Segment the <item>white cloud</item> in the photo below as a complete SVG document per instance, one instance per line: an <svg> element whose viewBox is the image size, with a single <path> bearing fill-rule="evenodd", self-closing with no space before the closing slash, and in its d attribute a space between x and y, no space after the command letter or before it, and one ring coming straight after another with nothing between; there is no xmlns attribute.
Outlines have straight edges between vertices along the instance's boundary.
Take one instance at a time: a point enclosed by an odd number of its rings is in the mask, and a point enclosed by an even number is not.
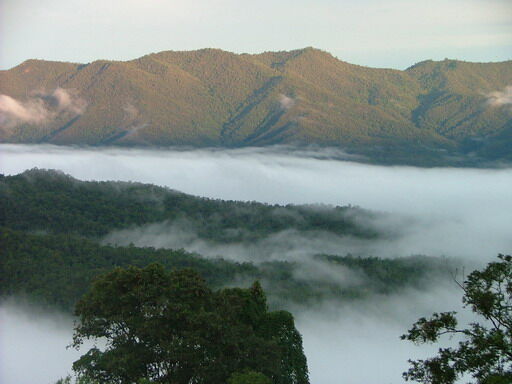
<svg viewBox="0 0 512 384"><path fill-rule="evenodd" d="M85 110L86 106L86 102L81 98L78 95L75 91L71 90L66 90L62 88L58 88L50 95L56 100L57 106L57 110L60 112L64 111L68 111L76 115L82 114ZM43 97L47 96L43 94Z"/></svg>
<svg viewBox="0 0 512 384"><path fill-rule="evenodd" d="M283 94L279 95L279 102L282 109L287 110L291 109L295 104L295 100L292 98Z"/></svg>
<svg viewBox="0 0 512 384"><path fill-rule="evenodd" d="M132 104L130 103L123 106L123 110L125 113L125 119L129 121L133 121L139 114L139 113L138 109Z"/></svg>
<svg viewBox="0 0 512 384"><path fill-rule="evenodd" d="M20 123L39 124L45 122L48 118L48 112L41 99L34 100L30 100L24 103L6 95L0 95L0 126L5 125L16 125Z"/></svg>
<svg viewBox="0 0 512 384"><path fill-rule="evenodd" d="M86 348L92 347L92 342L87 341L81 353L71 348L65 348L72 343L73 325L73 319L70 315L30 305L17 298L0 300L0 363L0 382L4 384L31 384L38 383L51 384L72 373L72 362L77 360ZM27 362L30 362L30 369L27 369Z"/></svg>
<svg viewBox="0 0 512 384"><path fill-rule="evenodd" d="M503 91L497 91L491 92L487 94L487 102L489 106L496 107L500 107L505 106L512 107L512 85L508 85L510 86L505 87Z"/></svg>
<svg viewBox="0 0 512 384"><path fill-rule="evenodd" d="M42 125L56 118L60 113L68 113L72 115L81 115L85 110L86 106L86 102L73 91L61 88L57 88L52 93L44 92L34 92L26 101L20 101L7 95L0 94L0 127L11 128L21 124Z"/></svg>

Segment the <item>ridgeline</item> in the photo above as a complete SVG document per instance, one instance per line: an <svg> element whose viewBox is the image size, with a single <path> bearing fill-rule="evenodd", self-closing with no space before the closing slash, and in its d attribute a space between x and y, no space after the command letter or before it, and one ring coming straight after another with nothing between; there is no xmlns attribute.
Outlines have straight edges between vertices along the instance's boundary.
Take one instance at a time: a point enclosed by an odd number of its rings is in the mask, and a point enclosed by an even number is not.
<svg viewBox="0 0 512 384"><path fill-rule="evenodd" d="M9 70L0 71L0 94L3 94L0 124L0 142L95 145L225 147L262 146L277 144L331 146L339 147L350 153L366 156L368 161L387 164L398 163L421 165L480 165L495 161L512 161L512 116L509 105L501 103L500 96L512 82L512 61L497 63L474 63L451 60L421 62L403 71L371 68L346 63L321 50L307 48L288 52L267 52L260 54L235 54L215 49L181 52L169 51L151 54L126 62L100 60L87 64L82 64L29 60ZM23 114L13 108L14 103L23 108Z"/></svg>

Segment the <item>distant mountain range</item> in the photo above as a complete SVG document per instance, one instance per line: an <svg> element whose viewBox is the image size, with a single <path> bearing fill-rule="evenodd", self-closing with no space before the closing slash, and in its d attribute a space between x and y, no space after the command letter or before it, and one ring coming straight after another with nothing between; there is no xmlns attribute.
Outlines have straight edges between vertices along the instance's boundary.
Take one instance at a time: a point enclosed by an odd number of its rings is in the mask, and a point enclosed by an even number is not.
<svg viewBox="0 0 512 384"><path fill-rule="evenodd" d="M386 163L475 165L497 160L512 161L512 61L496 63L473 63L451 60L421 62L403 71L371 68L346 63L321 50L306 48L301 50L255 54L235 54L215 49L180 52L169 51L151 54L126 62L100 60L86 64L29 60L9 70L0 71L0 142L98 145L223 147L262 146L274 144L332 146L365 156L372 161Z"/></svg>

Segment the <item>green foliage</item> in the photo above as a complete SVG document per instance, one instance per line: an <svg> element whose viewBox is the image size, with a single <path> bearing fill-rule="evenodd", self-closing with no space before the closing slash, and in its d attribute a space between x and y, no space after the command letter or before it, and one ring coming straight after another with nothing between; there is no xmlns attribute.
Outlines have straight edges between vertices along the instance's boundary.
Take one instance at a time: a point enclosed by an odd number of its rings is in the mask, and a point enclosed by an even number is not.
<svg viewBox="0 0 512 384"><path fill-rule="evenodd" d="M64 378L62 378L56 381L55 384L101 384L97 381L96 381L84 376L73 379L73 378L69 375ZM136 384L149 384L149 383L143 380L141 380Z"/></svg>
<svg viewBox="0 0 512 384"><path fill-rule="evenodd" d="M238 372L233 373L229 379L228 378L227 384L272 384L271 380L260 372L247 371L242 373Z"/></svg>
<svg viewBox="0 0 512 384"><path fill-rule="evenodd" d="M30 60L8 71L0 71L0 93L24 100L34 89L53 90L58 87L77 90L79 96L88 103L85 113L75 120L61 113L42 126L25 124L0 132L0 142L51 142L56 144L131 145L243 146L252 145L286 144L342 146L349 151L366 155L376 162L426 165L447 164L470 164L478 161L469 157L459 160L439 154L459 155L474 151L484 159L492 158L492 147L503 141L510 144L510 139L502 134L509 132L509 112L504 108L491 108L485 104L485 94L501 90L512 81L512 66L510 61L499 63L471 63L451 60L421 62L404 71L361 67L341 61L327 53L312 47L288 52L267 52L256 55L238 55L216 49L208 49L186 52L160 52L126 62L100 60L86 65ZM294 102L292 108L283 108L279 102L282 95L290 96ZM466 143L473 140L473 145L469 148ZM504 151L499 158L508 158Z"/></svg>
<svg viewBox="0 0 512 384"><path fill-rule="evenodd" d="M470 374L478 384L503 383L510 383L512 378L512 256L499 255L499 261L489 263L483 271L477 270L471 273L461 286L464 292L463 299L464 305L470 308L474 314L480 317L480 321L471 323L465 328L459 328L455 312L435 313L430 319L420 318L402 339L418 343L437 342L442 335L460 335L465 338L454 348L440 348L437 356L426 360L410 361L412 367L404 374L404 378L427 384L453 384L463 374Z"/></svg>
<svg viewBox="0 0 512 384"><path fill-rule="evenodd" d="M422 287L426 281L440 275L446 268L444 259L414 257L396 260L319 255L312 261L344 274L347 268L361 278L361 284L347 284L302 273L303 264L283 261L239 263L218 259L205 259L199 255L177 250L100 245L101 236L113 230L155 221L187 218L192 231L196 229L200 237L222 244L232 242L251 242L282 230L309 231L319 229L339 235L349 234L370 240L380 234L360 226L356 218L371 218L373 214L357 208L321 206L282 206L203 199L190 196L155 186L131 183L101 182L81 182L55 171L32 170L17 176L0 177L0 221L5 227L0 227L0 275L0 295L25 295L47 305L55 305L69 310L86 290L94 277L118 266L145 266L156 261L169 269L195 268L212 288L225 287L245 281L261 280L270 294L269 301L272 306L289 308L292 304L313 305L327 298L341 301L362 298L375 293L391 293L409 287Z"/></svg>
<svg viewBox="0 0 512 384"><path fill-rule="evenodd" d="M355 273L359 273L366 277L365 286L375 292L388 293L392 293L397 291L406 287L421 287L426 285L426 279L430 279L434 276L440 276L447 275L447 271L451 265L447 259L421 256L412 256L405 258L383 259L376 257L355 257L351 255L344 256L326 255L317 255L315 259L324 261L329 264L333 269L336 266L346 267Z"/></svg>
<svg viewBox="0 0 512 384"><path fill-rule="evenodd" d="M0 217L0 226L7 226L14 229L74 234L91 237L104 236L113 230L158 222L184 221L202 238L223 243L255 240L276 232L293 229L299 231L323 230L339 235L351 235L365 238L378 236L375 231L358 224L351 216L355 214L364 217L371 217L370 212L351 207L272 205L253 202L222 201L192 196L152 185L117 182L83 182L59 172L34 169L15 176L0 176L0 207L4 213Z"/></svg>
<svg viewBox="0 0 512 384"><path fill-rule="evenodd" d="M340 301L359 299L378 293L393 293L409 287L422 287L434 278L441 276L447 265L442 259L423 257L416 257L394 260L331 256L317 260L335 270L341 266L345 267L364 278L363 285L348 286L331 281L320 281L313 276L309 279L298 278L295 273L300 266L296 263L278 261L261 263L241 263L220 259L208 259L184 251L148 248L105 246L77 236L29 234L0 227L0 276L0 296L15 295L24 295L48 306L57 306L66 310L72 308L80 296L84 294L94 278L117 267L137 266L142 267L158 262L170 270L188 268L196 269L208 282L211 287L218 288L228 286L240 281L261 280L269 292L272 307L289 307L293 305L314 305L326 299Z"/></svg>
<svg viewBox="0 0 512 384"><path fill-rule="evenodd" d="M125 269L117 268L111 272L96 279L90 291L77 303L75 311L80 320L75 328L73 346L80 347L85 339L106 339L107 343L104 351L94 347L73 364L73 369L81 376L102 382L117 383L137 382L144 379L150 382L169 383L199 383L224 384L234 373L249 370L257 370L277 384L308 384L308 374L300 335L295 329L292 316L287 312L276 313L267 311L266 298L260 286L256 283L249 289L225 289L217 292L210 290L200 276L191 270L184 270L168 273L161 265L152 264L144 268L130 267Z"/></svg>
<svg viewBox="0 0 512 384"><path fill-rule="evenodd" d="M64 378L62 378L56 381L55 384L71 384L71 375L70 377L69 375Z"/></svg>
<svg viewBox="0 0 512 384"><path fill-rule="evenodd" d="M328 256L319 257L317 262L323 263L334 271L338 268L346 268L363 278L362 285L350 285L318 279L313 274L308 278L298 278L295 273L302 265L290 262L241 263L220 259L209 259L180 250L128 247L119 247L100 245L93 241L70 235L55 235L31 234L0 227L0 292L0 296L24 295L43 304L69 310L86 291L95 277L118 267L137 266L141 268L157 261L169 270L192 268L200 273L212 288L225 287L241 281L261 280L269 293L269 301L273 307L289 307L293 305L317 305L324 300L344 301L364 298L371 294L393 293L409 287L421 288L434 278L442 276L448 266L444 260L430 257L414 257L395 260L371 258ZM347 273L346 269L339 273Z"/></svg>
<svg viewBox="0 0 512 384"><path fill-rule="evenodd" d="M142 267L155 262L160 263L169 269L193 268L201 273L213 287L223 286L239 277L258 275L258 269L253 265L247 263L241 264L220 259L210 260L179 250L156 250L152 248L122 247L102 246L94 242L79 237L66 235L36 235L0 228L0 273L3 277L0 281L0 292L1 296L12 295L27 295L42 303L63 308L69 310L86 291L95 277L116 267L132 265Z"/></svg>

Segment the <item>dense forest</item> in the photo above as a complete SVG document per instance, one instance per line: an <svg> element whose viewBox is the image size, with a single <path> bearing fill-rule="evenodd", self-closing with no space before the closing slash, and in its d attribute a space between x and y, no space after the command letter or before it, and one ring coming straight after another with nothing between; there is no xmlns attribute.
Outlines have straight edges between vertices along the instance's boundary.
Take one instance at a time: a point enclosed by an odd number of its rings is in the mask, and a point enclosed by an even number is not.
<svg viewBox="0 0 512 384"><path fill-rule="evenodd" d="M499 100L506 97L506 86L512 84L512 62L490 63L475 63L453 60L419 62L404 71L363 67L341 61L327 52L312 48L298 50L239 55L215 49L181 52L168 51L150 54L127 62L100 60L85 64L29 60L9 70L0 71L0 94L21 110L35 103L47 112L44 119L34 119L29 112L22 116L14 109L6 108L0 130L0 142L94 145L226 147L263 146L278 144L332 146L363 156L358 159L386 164L404 163L424 166L441 165L482 165L495 160L511 161L510 111Z"/></svg>
<svg viewBox="0 0 512 384"><path fill-rule="evenodd" d="M276 232L291 229L302 231L325 231L338 235L349 235L365 238L378 236L375 231L356 222L356 218L372 217L373 213L352 207L273 205L251 202L226 201L195 197L157 186L122 182L83 182L59 172L33 169L16 176L0 177L0 195L3 213L0 224L17 230L43 231L51 233L64 233L99 238L113 230L166 221L186 220L200 237L219 242L232 242L257 239Z"/></svg>
<svg viewBox="0 0 512 384"><path fill-rule="evenodd" d="M419 256L401 259L384 259L347 256L317 256L318 261L335 271L339 269L340 275L346 272L346 267L354 274L364 278L360 283L346 286L341 282L319 280L313 276L307 278L295 275L299 265L293 262L277 261L258 263L241 263L220 259L209 259L180 250L128 247L103 246L93 241L73 235L51 235L33 234L2 228L0 232L1 244L0 271L3 277L0 286L1 295L25 295L45 304L58 306L69 311L78 299L84 294L95 277L116 267L137 266L142 267L157 262L169 269L192 268L200 273L213 288L232 286L240 282L246 284L259 279L269 293L270 304L275 307L284 306L289 308L295 305L313 305L325 299L345 300L366 297L371 294L382 294L396 292L403 288L424 286L429 278L446 273L446 260Z"/></svg>
<svg viewBox="0 0 512 384"><path fill-rule="evenodd" d="M171 270L191 268L199 272L213 289L250 283L260 280L268 294L270 307L291 308L300 304L309 306L322 303L326 299L340 301L353 300L379 294L388 294L408 288L420 288L436 279L447 277L452 266L446 259L422 256L394 259L381 259L367 255L312 255L306 264L312 266L310 270L300 262L283 260L253 260L238 262L222 258L208 258L180 249L158 249L146 247L107 245L101 240L112 230L186 218L201 237L220 244L254 240L291 228L303 233L311 231L325 231L337 236L353 236L366 241L388 235L364 226L359 218L378 214L353 207L309 206L282 206L248 202L225 201L200 198L152 185L114 182L83 182L56 171L32 170L16 176L1 176L0 181L1 226L0 291L1 296L21 295L49 306L57 306L69 311L87 290L94 278L117 267L137 266L143 267L156 262ZM332 277L327 279L315 272L319 268L328 269Z"/></svg>

